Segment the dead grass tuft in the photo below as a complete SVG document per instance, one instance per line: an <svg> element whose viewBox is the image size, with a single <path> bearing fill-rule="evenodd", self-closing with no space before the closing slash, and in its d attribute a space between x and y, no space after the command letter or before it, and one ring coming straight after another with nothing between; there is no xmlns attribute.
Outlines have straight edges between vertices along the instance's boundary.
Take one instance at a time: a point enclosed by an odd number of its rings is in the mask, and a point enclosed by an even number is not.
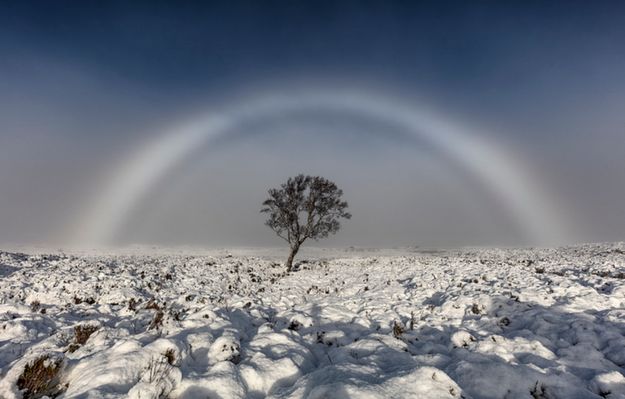
<svg viewBox="0 0 625 399"><path fill-rule="evenodd" d="M17 383L18 388L23 392L23 399L34 399L46 396L54 398L62 392L62 387L59 386L59 376L62 366L63 361L61 358L53 359L47 355L43 355L26 365L23 372L19 377Z"/></svg>
<svg viewBox="0 0 625 399"><path fill-rule="evenodd" d="M155 329L162 327L164 315L164 313L162 310L158 310L155 314L152 320L148 329L150 330Z"/></svg>
<svg viewBox="0 0 625 399"><path fill-rule="evenodd" d="M392 328L393 335L394 337L399 339L406 331L404 327L399 323L396 321L394 321L393 324L393 330Z"/></svg>
<svg viewBox="0 0 625 399"><path fill-rule="evenodd" d="M176 361L175 352L173 348L168 348L163 354L164 357L166 358L169 365L174 365L175 361Z"/></svg>
<svg viewBox="0 0 625 399"><path fill-rule="evenodd" d="M74 334L75 342L79 345L84 345L92 334L97 331L99 327L95 325L79 325L74 327Z"/></svg>

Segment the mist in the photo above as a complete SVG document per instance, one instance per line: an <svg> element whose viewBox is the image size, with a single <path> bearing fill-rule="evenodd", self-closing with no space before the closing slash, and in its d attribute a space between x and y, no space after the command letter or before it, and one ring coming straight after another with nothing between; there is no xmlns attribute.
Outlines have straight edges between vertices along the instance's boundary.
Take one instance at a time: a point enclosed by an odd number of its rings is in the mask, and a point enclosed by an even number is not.
<svg viewBox="0 0 625 399"><path fill-rule="evenodd" d="M265 225L259 210L268 190L299 173L325 176L342 188L352 216L336 236L312 245L389 247L396 246L524 245L552 244L526 229L527 218L511 214L510 196L516 193L542 204L526 206L530 218L554 220L543 223L565 233L552 239L557 244L624 240L625 149L625 49L625 15L618 5L573 3L565 7L535 4L521 9L517 4L363 5L353 3L302 5L277 4L260 9L252 3L195 6L102 4L88 3L73 7L40 3L0 5L0 157L0 243L24 245L119 245L276 246L282 243ZM80 241L97 225L97 215L110 219L98 205L115 201L114 181L125 174L144 151L167 137L175 138L181 128L207 118L242 116L246 107L281 92L297 100L321 90L339 98L343 93L359 93L384 105L399 104L414 113L425 111L458 128L459 142L446 148L436 143L437 134L407 129L403 123L337 107L313 107L231 120L215 139L198 140L198 145L160 173L132 203L105 240ZM483 161L492 174L505 165L528 179L532 192L520 188L523 182L507 181L497 187L512 187L503 197L455 154L465 151L468 143L484 143L496 149L504 165Z"/></svg>

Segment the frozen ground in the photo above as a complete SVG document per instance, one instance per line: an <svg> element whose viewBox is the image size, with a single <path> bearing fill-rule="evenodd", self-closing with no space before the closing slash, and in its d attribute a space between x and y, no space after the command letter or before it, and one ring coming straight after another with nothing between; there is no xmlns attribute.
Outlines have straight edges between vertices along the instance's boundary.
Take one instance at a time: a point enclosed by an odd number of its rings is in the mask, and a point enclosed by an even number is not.
<svg viewBox="0 0 625 399"><path fill-rule="evenodd" d="M625 243L581 246L554 250L498 250L476 249L437 252L375 251L319 251L303 255L299 270L285 276L276 254L241 251L232 255L225 251L124 251L119 253L31 255L0 252L0 398L34 397L31 391L20 391L40 359L52 382L38 391L66 398L563 398L625 398Z"/></svg>

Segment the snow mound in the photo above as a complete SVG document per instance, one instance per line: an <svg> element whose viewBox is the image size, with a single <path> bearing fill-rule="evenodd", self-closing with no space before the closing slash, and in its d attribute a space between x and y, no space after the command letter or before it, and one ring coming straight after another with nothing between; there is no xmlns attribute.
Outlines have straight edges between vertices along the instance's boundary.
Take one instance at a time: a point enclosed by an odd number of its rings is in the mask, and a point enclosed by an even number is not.
<svg viewBox="0 0 625 399"><path fill-rule="evenodd" d="M625 244L586 245L553 249L469 249L429 252L352 254L323 252L324 258L312 258L288 275L273 257L233 256L225 252L194 255L162 252L79 255L58 254L34 255L0 252L0 399L18 399L31 394L24 385L25 370L42 357L59 364L52 391L60 398L435 398L550 398L625 398Z"/></svg>

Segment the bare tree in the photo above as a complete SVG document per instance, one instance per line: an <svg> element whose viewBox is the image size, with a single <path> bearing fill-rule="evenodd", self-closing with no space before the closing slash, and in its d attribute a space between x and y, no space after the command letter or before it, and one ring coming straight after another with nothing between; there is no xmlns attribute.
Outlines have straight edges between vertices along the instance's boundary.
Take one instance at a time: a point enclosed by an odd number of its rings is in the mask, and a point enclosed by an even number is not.
<svg viewBox="0 0 625 399"><path fill-rule="evenodd" d="M287 180L279 189L272 189L268 191L270 197L263 202L262 213L268 213L269 217L265 223L280 237L289 243L291 251L286 263L287 271L291 271L293 260L303 242L309 238L316 240L326 237L337 232L340 227L339 218L351 219L351 214L345 211L349 204L341 199L343 192L332 182L322 177L313 177L300 174Z"/></svg>

